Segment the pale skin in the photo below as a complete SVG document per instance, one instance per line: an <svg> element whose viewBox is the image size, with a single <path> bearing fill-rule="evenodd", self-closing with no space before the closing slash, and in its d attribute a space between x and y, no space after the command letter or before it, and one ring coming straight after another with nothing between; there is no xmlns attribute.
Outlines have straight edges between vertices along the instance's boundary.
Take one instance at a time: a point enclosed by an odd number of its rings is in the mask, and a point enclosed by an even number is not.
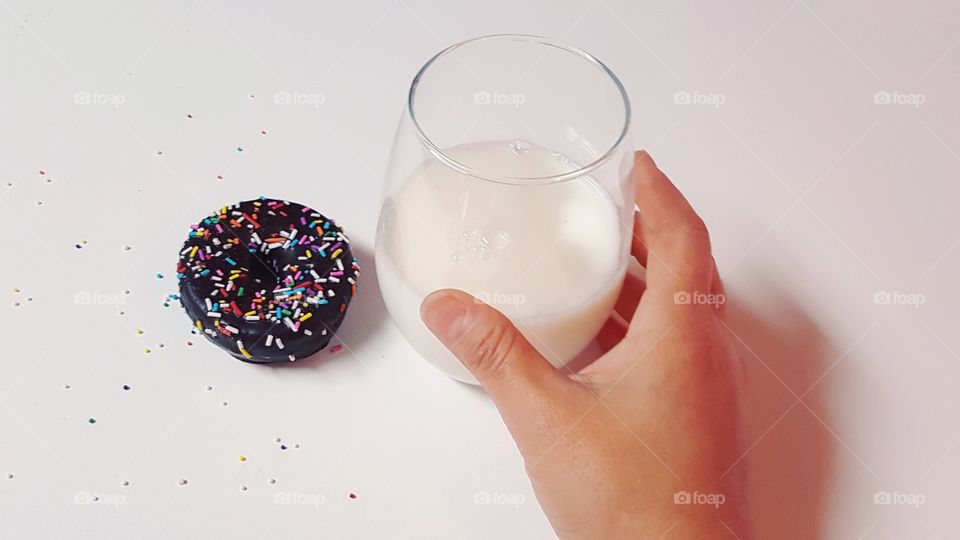
<svg viewBox="0 0 960 540"><path fill-rule="evenodd" d="M743 366L724 321L724 305L706 301L725 297L704 223L646 152L636 152L632 178L640 211L634 215L632 254L646 270L645 280L629 273L613 313L597 338L606 353L578 373L554 368L500 312L463 292L449 289L432 292L421 305L421 318L440 341L467 367L494 401L523 458L537 498L558 536L564 539L667 538L751 538L750 523L743 483L740 402ZM701 294L688 304L676 293Z"/></svg>

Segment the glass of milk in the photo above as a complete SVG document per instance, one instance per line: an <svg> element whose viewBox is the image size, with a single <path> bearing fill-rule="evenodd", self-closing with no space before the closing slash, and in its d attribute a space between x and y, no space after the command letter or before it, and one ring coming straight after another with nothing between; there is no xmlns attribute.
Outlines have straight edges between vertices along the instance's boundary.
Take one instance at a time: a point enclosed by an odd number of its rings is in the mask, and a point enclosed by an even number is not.
<svg viewBox="0 0 960 540"><path fill-rule="evenodd" d="M630 105L622 84L609 68L586 52L540 37L521 35L492 35L458 43L438 53L422 67L413 80L388 167L375 247L376 271L386 307L406 340L427 361L458 381L476 383L468 371L435 338L420 320L419 307L426 295L439 288L460 288L504 313L545 357L560 368L587 347L608 317L621 288L629 253L634 205L633 187L628 178L633 159L629 137Z"/></svg>

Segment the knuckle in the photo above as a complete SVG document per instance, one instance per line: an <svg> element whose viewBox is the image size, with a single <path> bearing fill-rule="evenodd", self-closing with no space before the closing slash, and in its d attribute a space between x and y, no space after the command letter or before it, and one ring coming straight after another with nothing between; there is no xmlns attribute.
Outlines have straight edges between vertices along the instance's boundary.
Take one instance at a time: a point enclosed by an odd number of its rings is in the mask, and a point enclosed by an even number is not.
<svg viewBox="0 0 960 540"><path fill-rule="evenodd" d="M734 373L738 369L735 355L731 354L730 344L722 329L718 328L716 324L703 324L685 333L681 333L686 348L680 366L687 374L700 383L707 386L716 385L720 381L725 379L728 373Z"/></svg>
<svg viewBox="0 0 960 540"><path fill-rule="evenodd" d="M516 333L502 321L496 321L475 329L472 347L472 361L476 369L491 372L499 371L517 347Z"/></svg>
<svg viewBox="0 0 960 540"><path fill-rule="evenodd" d="M710 236L705 223L701 217L692 211L687 215L659 223L650 225L653 235L661 235L668 239L672 244L679 245L687 250L694 251L700 254L710 253Z"/></svg>
<svg viewBox="0 0 960 540"><path fill-rule="evenodd" d="M676 232L679 238L686 242L693 247L702 249L706 252L710 252L710 239L708 230L704 221L698 215L693 215L691 218L679 224L676 228Z"/></svg>

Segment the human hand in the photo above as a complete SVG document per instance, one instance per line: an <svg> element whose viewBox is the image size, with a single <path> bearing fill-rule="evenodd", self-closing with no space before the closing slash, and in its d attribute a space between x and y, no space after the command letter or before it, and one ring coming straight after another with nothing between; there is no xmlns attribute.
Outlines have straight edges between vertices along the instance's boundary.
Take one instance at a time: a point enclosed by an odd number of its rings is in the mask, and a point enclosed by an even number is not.
<svg viewBox="0 0 960 540"><path fill-rule="evenodd" d="M704 223L645 151L636 153L632 176L640 213L635 214L632 254L646 269L646 282L629 272L614 312L597 337L606 354L577 374L555 369L500 312L463 292L449 289L433 292L421 305L421 318L441 342L470 370L494 401L520 451L539 502L560 538L746 538L750 535L742 475L728 471L741 455L739 402L743 369L724 321L723 290Z"/></svg>

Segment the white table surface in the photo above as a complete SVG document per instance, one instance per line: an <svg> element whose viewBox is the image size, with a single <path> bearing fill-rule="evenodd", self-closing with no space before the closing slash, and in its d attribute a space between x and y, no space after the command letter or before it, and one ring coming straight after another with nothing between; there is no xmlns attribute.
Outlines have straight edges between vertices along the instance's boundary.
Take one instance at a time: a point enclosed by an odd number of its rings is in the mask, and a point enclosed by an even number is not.
<svg viewBox="0 0 960 540"><path fill-rule="evenodd" d="M428 56L451 42L487 33L520 32L557 37L596 54L621 76L633 100L636 146L648 148L705 217L729 291L733 329L750 349L749 451L735 467L749 466L759 538L955 538L960 536L960 448L959 215L960 145L960 3L802 0L644 3L627 1L449 2L420 0L276 3L211 0L169 2L1 0L0 11L0 226L6 233L0 270L3 355L0 365L0 538L549 538L554 535L535 500L512 442L487 397L441 375L418 359L387 318L375 282L371 255L382 175L409 81ZM350 231L364 268L359 297L338 337L345 349L281 368L245 366L194 335L178 306L163 307L165 295L175 291L174 262L188 225L219 205L263 194L303 202L339 219ZM920 506L874 504L882 491L923 500ZM682 91L723 101L721 105L676 104L674 94ZM275 92L316 97L316 104L276 105ZM475 504L477 494L511 498L519 504ZM875 293L893 292L891 304L875 303ZM893 103L875 104L876 92L888 92Z"/></svg>

